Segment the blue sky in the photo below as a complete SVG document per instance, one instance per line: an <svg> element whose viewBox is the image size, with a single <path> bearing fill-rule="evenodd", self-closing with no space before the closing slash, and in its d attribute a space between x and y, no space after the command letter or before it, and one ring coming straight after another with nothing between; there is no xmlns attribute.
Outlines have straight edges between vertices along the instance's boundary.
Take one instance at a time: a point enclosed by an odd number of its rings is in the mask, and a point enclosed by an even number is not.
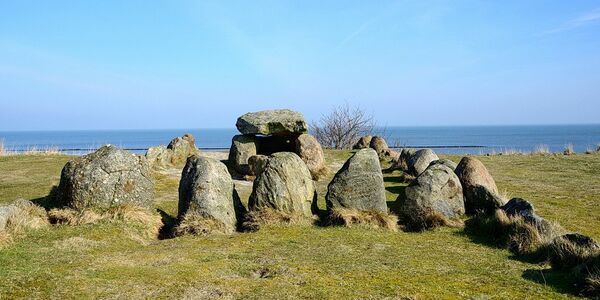
<svg viewBox="0 0 600 300"><path fill-rule="evenodd" d="M233 127L237 116L245 112L273 108L291 108L303 112L310 121L336 106L347 101L372 113L381 125L394 126L598 123L600 119L600 1L107 1L8 1L0 1L0 130L70 129L207 128Z"/></svg>

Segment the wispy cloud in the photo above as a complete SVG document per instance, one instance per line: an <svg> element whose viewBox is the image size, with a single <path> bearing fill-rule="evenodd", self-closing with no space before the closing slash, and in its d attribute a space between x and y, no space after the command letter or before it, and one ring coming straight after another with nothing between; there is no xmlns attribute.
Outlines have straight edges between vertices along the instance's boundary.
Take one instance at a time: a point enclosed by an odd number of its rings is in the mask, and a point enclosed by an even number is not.
<svg viewBox="0 0 600 300"><path fill-rule="evenodd" d="M543 34L553 34L571 30L596 23L600 21L600 7L599 7L580 15L579 16L564 23L562 26L543 32Z"/></svg>

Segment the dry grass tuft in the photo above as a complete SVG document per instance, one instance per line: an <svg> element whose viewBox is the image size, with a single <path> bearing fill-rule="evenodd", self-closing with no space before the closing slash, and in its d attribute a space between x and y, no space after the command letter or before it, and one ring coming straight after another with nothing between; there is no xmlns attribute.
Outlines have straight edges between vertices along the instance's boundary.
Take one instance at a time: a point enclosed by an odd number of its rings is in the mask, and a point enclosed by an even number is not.
<svg viewBox="0 0 600 300"><path fill-rule="evenodd" d="M47 213L51 223L75 226L89 224L94 224L104 220L109 221L119 221L138 226L146 233L148 237L154 238L158 236L160 230L163 225L162 220L160 216L152 213L145 208L129 205L121 205L110 209L104 213L100 214L91 210L78 211L71 208L53 209Z"/></svg>
<svg viewBox="0 0 600 300"><path fill-rule="evenodd" d="M364 211L355 209L349 209L337 208L332 210L328 217L328 221L330 225L340 225L348 227L356 226L389 230L394 232L398 230L398 217L392 214L371 210Z"/></svg>
<svg viewBox="0 0 600 300"><path fill-rule="evenodd" d="M587 271L589 272L584 276L584 287L583 291L586 295L597 298L600 294L600 270L595 270L591 271Z"/></svg>
<svg viewBox="0 0 600 300"><path fill-rule="evenodd" d="M410 183L416 179L416 176L410 174L404 171L400 177L400 181L403 183Z"/></svg>
<svg viewBox="0 0 600 300"><path fill-rule="evenodd" d="M439 213L432 210L428 210L426 211L422 211L418 213L412 214L404 214L401 219L405 231L419 232L445 226L450 227L459 227L463 226L463 222L457 219L450 219Z"/></svg>
<svg viewBox="0 0 600 300"><path fill-rule="evenodd" d="M4 141L2 140L0 140L0 156L4 156L6 153L6 151L4 145Z"/></svg>
<svg viewBox="0 0 600 300"><path fill-rule="evenodd" d="M197 213L187 213L184 217L182 221L175 227L173 233L175 236L192 235L205 236L213 234L232 234L233 230L227 226L222 222L218 221L213 218L203 216Z"/></svg>
<svg viewBox="0 0 600 300"><path fill-rule="evenodd" d="M315 218L309 218L301 214L284 212L269 208L261 208L263 209L248 212L242 225L242 230L247 231L258 231L262 225L299 225L307 226L315 224Z"/></svg>
<svg viewBox="0 0 600 300"><path fill-rule="evenodd" d="M9 243L17 236L22 234L29 229L37 229L49 225L45 210L41 207L36 205L30 201L19 199L7 207L4 228L0 228L0 244L5 244Z"/></svg>
<svg viewBox="0 0 600 300"><path fill-rule="evenodd" d="M551 154L550 150L548 146L549 145L542 144L535 146L535 147L532 153L533 154L542 155L546 155Z"/></svg>
<svg viewBox="0 0 600 300"><path fill-rule="evenodd" d="M567 144L565 147L564 151L563 152L564 155L574 155L575 153L573 147L573 145L571 144Z"/></svg>
<svg viewBox="0 0 600 300"><path fill-rule="evenodd" d="M313 179L313 180L317 181L323 178L326 178L329 173L329 168L326 166L324 166L324 167L318 170L316 170L313 174L311 171L311 175Z"/></svg>
<svg viewBox="0 0 600 300"><path fill-rule="evenodd" d="M60 250L65 251L84 251L88 250L104 245L105 243L101 241L97 241L88 239L78 236L76 237L72 237L62 240L54 242L54 247Z"/></svg>
<svg viewBox="0 0 600 300"><path fill-rule="evenodd" d="M600 249L582 245L578 245L562 237L558 237L552 241L548 248L549 261L553 269L562 270L567 270L583 263L600 254Z"/></svg>

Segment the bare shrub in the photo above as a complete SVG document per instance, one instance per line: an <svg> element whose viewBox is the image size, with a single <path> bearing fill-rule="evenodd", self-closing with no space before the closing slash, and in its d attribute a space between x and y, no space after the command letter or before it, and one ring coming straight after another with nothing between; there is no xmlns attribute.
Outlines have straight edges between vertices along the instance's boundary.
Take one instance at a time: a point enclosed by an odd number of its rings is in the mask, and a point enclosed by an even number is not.
<svg viewBox="0 0 600 300"><path fill-rule="evenodd" d="M352 107L347 103L334 107L330 113L322 115L319 120L311 124L312 133L323 147L337 149L350 149L353 145L361 136L369 134L373 131L375 124L373 116L368 114L359 107Z"/></svg>
<svg viewBox="0 0 600 300"><path fill-rule="evenodd" d="M315 219L309 218L303 215L295 213L289 213L269 208L265 208L260 210L248 212L241 227L246 231L258 231L262 225L311 225L315 223Z"/></svg>
<svg viewBox="0 0 600 300"><path fill-rule="evenodd" d="M371 228L379 228L394 231L398 231L398 217L392 214L371 210L365 211L354 209L348 209L336 208L338 209L333 209L329 216L329 220L330 225L340 225L348 227L357 226Z"/></svg>

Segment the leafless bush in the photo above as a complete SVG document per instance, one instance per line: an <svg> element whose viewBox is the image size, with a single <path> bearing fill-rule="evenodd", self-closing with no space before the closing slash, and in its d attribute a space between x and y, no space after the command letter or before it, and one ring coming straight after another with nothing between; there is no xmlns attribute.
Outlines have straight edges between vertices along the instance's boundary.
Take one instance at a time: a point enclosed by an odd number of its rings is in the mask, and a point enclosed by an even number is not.
<svg viewBox="0 0 600 300"><path fill-rule="evenodd" d="M312 133L323 147L337 149L349 149L362 136L372 133L375 126L374 118L359 107L353 107L346 103L342 105L334 107L330 113L322 115L318 121L311 123Z"/></svg>

